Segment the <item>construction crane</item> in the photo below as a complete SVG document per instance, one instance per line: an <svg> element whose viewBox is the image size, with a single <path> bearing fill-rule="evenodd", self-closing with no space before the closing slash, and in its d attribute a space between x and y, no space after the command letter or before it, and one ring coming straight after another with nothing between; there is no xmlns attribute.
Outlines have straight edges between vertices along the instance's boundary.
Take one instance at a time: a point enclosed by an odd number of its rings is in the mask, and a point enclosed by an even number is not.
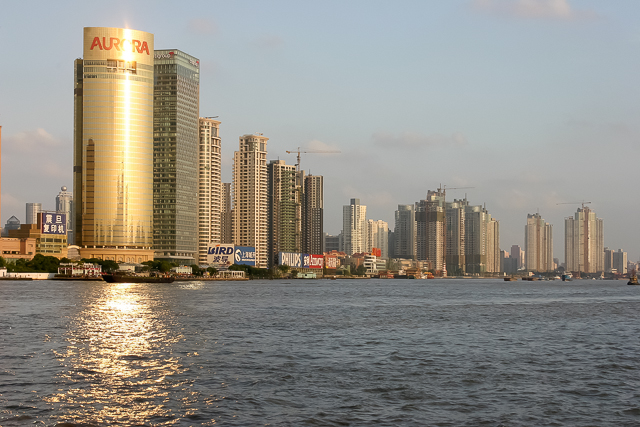
<svg viewBox="0 0 640 427"><path fill-rule="evenodd" d="M564 202L558 203L555 205L572 204L581 204L582 208L583 209L584 209L586 204L589 204L593 202L589 201L586 201L586 203L583 199L583 201L573 202Z"/></svg>
<svg viewBox="0 0 640 427"><path fill-rule="evenodd" d="M286 152L287 154L297 153L297 162L295 166L296 166L298 173L300 170L300 163L301 159L300 157L301 153L323 154L334 153L341 153L341 151L337 150L301 150L299 146L298 149L289 151L288 149Z"/></svg>
<svg viewBox="0 0 640 427"><path fill-rule="evenodd" d="M440 188L438 188L438 192L442 191L443 195L443 197L446 196L446 191L447 187L446 185L442 186L442 183ZM450 190L468 189L472 189L476 187L449 187Z"/></svg>

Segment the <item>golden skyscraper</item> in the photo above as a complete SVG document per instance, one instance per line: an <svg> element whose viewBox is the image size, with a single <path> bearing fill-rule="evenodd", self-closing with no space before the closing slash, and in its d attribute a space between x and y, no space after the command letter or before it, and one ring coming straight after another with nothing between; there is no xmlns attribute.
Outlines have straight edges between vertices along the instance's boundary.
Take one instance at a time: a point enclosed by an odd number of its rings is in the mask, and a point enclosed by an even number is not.
<svg viewBox="0 0 640 427"><path fill-rule="evenodd" d="M151 33L127 29L99 27L86 27L84 31L84 57L75 61L74 111L75 115L74 160L74 208L73 219L76 232L76 244L80 246L80 256L87 258L94 257L126 262L141 262L153 259L153 128L154 64L154 39Z"/></svg>

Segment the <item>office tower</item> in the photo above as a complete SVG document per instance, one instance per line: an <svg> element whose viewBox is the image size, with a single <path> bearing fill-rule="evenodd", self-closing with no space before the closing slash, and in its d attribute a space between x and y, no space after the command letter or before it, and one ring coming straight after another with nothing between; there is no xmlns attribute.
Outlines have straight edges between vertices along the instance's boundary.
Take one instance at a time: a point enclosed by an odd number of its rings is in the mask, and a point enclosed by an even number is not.
<svg viewBox="0 0 640 427"><path fill-rule="evenodd" d="M247 134L239 137L239 151L234 152L233 175L233 208L232 212L233 218L232 226L233 244L241 246L254 247L256 252L256 267L267 268L268 261L267 252L267 229L268 225L267 216L267 166L266 159L268 138L260 134Z"/></svg>
<svg viewBox="0 0 640 427"><path fill-rule="evenodd" d="M80 256L84 258L99 258L117 261L141 262L153 259L153 97L154 82L153 35L142 31L115 28L93 27L84 29L84 56L75 61L74 114L74 160L73 227L76 244L80 246Z"/></svg>
<svg viewBox="0 0 640 427"><path fill-rule="evenodd" d="M199 186L199 60L179 50L155 50L154 61L155 82L154 91L154 143L154 175L153 179L154 227L154 246L156 259L163 259L183 264L193 264L198 257L199 244L198 240Z"/></svg>
<svg viewBox="0 0 640 427"><path fill-rule="evenodd" d="M499 256L499 222L493 219L485 208L481 206L471 206L469 205L465 207L465 250L466 272L472 274L496 273L500 271L499 264L496 260Z"/></svg>
<svg viewBox="0 0 640 427"><path fill-rule="evenodd" d="M321 254L324 252L323 237L323 176L317 175L306 175L304 178L303 216L302 245L302 252L312 254Z"/></svg>
<svg viewBox="0 0 640 427"><path fill-rule="evenodd" d="M387 222L380 220L368 220L367 223L368 236L367 240L368 240L367 246L371 249L376 248L380 249L381 254L378 258L389 259L388 246L389 227Z"/></svg>
<svg viewBox="0 0 640 427"><path fill-rule="evenodd" d="M606 247L604 249L604 271L609 273L612 272L613 264L613 254L615 251Z"/></svg>
<svg viewBox="0 0 640 427"><path fill-rule="evenodd" d="M411 259L415 259L415 231L416 227L415 220L415 211L413 205L398 205L398 208L395 212L395 227L394 231L395 245L394 256L398 258Z"/></svg>
<svg viewBox="0 0 640 427"><path fill-rule="evenodd" d="M38 214L42 211L42 207L41 203L26 203L26 219L25 224L38 224Z"/></svg>
<svg viewBox="0 0 640 427"><path fill-rule="evenodd" d="M340 251L340 235L336 236L330 235L327 233L323 233L323 237L324 243L323 242L324 252L339 251Z"/></svg>
<svg viewBox="0 0 640 427"><path fill-rule="evenodd" d="M554 270L553 253L552 225L547 223L538 213L534 214L528 214L525 229L525 266L526 270L536 272L545 272Z"/></svg>
<svg viewBox="0 0 640 427"><path fill-rule="evenodd" d="M465 248L466 235L465 232L465 207L469 205L466 199L460 200L454 199L454 202L446 202L446 221L445 234L446 266L448 274L460 275L464 274L466 269Z"/></svg>
<svg viewBox="0 0 640 427"><path fill-rule="evenodd" d="M301 189L299 185L298 173L295 165L286 165L285 160L272 160L267 166L267 185L268 197L267 202L268 216L267 249L269 256L268 263L269 267L277 265L279 260L279 252L301 252L301 228L302 224L301 217Z"/></svg>
<svg viewBox="0 0 640 427"><path fill-rule="evenodd" d="M369 249L366 246L366 206L360 204L360 199L356 198L350 200L350 205L343 205L343 242L342 247L344 252L348 255L365 252Z"/></svg>
<svg viewBox="0 0 640 427"><path fill-rule="evenodd" d="M627 267L628 261L628 257L627 252L622 251L622 249L618 249L618 251L613 252L612 257L612 267L617 273L624 274L628 273Z"/></svg>
<svg viewBox="0 0 640 427"><path fill-rule="evenodd" d="M71 224L71 213L73 210L73 194L67 190L67 186L63 186L60 193L56 197L56 211L65 214L67 223L66 225L67 235L67 241L69 245L74 245L74 235L73 230Z"/></svg>
<svg viewBox="0 0 640 427"><path fill-rule="evenodd" d="M525 262L525 251L518 245L512 245L511 248L511 257L516 259L517 267L517 269L521 269L524 268Z"/></svg>
<svg viewBox="0 0 640 427"><path fill-rule="evenodd" d="M232 212L231 203L232 199L231 192L231 183L221 183L221 199L220 203L221 209L220 219L221 227L221 232L220 241L223 243L233 243L232 232Z"/></svg>
<svg viewBox="0 0 640 427"><path fill-rule="evenodd" d="M597 218L594 211L584 205L577 210L574 217L569 217L565 218L565 253L566 271L575 272L593 273L601 271L604 271L604 256L603 219Z"/></svg>
<svg viewBox="0 0 640 427"><path fill-rule="evenodd" d="M427 213L426 215L427 207L427 200L421 200L415 203L416 238L416 260L421 261L427 261Z"/></svg>
<svg viewBox="0 0 640 427"><path fill-rule="evenodd" d="M208 246L211 242L224 243L221 239L221 142L219 135L219 126L221 122L210 118L199 118L199 151L198 170L198 264L207 264L207 254Z"/></svg>

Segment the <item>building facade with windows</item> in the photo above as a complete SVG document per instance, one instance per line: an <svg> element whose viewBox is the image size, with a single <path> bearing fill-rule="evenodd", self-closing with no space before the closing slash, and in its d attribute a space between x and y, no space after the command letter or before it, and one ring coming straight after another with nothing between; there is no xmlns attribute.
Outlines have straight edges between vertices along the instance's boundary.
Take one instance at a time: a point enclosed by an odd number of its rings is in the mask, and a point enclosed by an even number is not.
<svg viewBox="0 0 640 427"><path fill-rule="evenodd" d="M574 216L565 218L565 255L566 271L573 272L593 273L604 271L604 253L603 220L596 217L596 213L589 208L584 206L578 209Z"/></svg>
<svg viewBox="0 0 640 427"><path fill-rule="evenodd" d="M208 247L210 242L227 243L221 240L221 223L222 203L221 191L222 187L221 178L221 140L219 134L220 121L209 118L199 118L199 148L198 171L198 264L206 264Z"/></svg>
<svg viewBox="0 0 640 427"><path fill-rule="evenodd" d="M355 198L350 200L350 205L343 205L343 212L342 249L347 255L351 255L355 253L360 253L368 251L366 239L367 235L366 206L360 204L360 198Z"/></svg>
<svg viewBox="0 0 640 427"><path fill-rule="evenodd" d="M233 180L232 233L234 245L254 247L256 252L256 266L260 268L267 268L268 264L267 238L268 234L267 180L267 143L269 139L260 134L247 134L239 137L239 150L234 152L233 165Z"/></svg>
<svg viewBox="0 0 640 427"><path fill-rule="evenodd" d="M528 214L525 229L525 266L526 270L536 272L543 272L552 271L556 268L553 259L553 250L552 225L547 223L538 213L534 214Z"/></svg>
<svg viewBox="0 0 640 427"><path fill-rule="evenodd" d="M153 241L156 259L162 259L183 264L193 264L198 258L199 244L198 240L199 186L199 151L200 143L199 120L199 92L200 72L198 59L179 50L154 50L154 69L155 75L153 117L153 204L154 208L153 221Z"/></svg>
<svg viewBox="0 0 640 427"><path fill-rule="evenodd" d="M134 258L137 263L153 259L153 189L154 75L154 36L150 33L128 29L100 27L86 27L84 31L84 43L83 58L75 60L74 89L74 152L73 167L74 184L72 226L81 257L88 258L95 255L103 259Z"/></svg>

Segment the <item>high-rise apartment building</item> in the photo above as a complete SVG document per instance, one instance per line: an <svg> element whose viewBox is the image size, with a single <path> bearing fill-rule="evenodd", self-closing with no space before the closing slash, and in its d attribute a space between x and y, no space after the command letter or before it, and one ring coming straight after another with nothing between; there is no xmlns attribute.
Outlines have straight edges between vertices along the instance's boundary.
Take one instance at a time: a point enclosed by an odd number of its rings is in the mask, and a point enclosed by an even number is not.
<svg viewBox="0 0 640 427"><path fill-rule="evenodd" d="M221 232L220 241L223 243L233 243L232 230L232 209L231 205L232 201L231 183L221 183L221 187L220 191L221 195L221 199L220 203L221 207L220 221L221 225Z"/></svg>
<svg viewBox="0 0 640 427"><path fill-rule="evenodd" d="M207 252L209 243L213 242L220 243L226 243L221 240L221 190L222 186L221 179L221 140L219 134L220 121L209 118L199 118L199 145L198 176L198 264L207 264Z"/></svg>
<svg viewBox="0 0 640 427"><path fill-rule="evenodd" d="M268 223L267 218L267 166L266 159L268 138L260 134L247 134L240 137L239 142L239 151L234 152L233 173L233 204L232 213L233 217L232 226L233 243L236 245L254 247L256 252L256 267L267 268L268 263L267 248Z"/></svg>
<svg viewBox="0 0 640 427"><path fill-rule="evenodd" d="M67 186L62 186L60 193L56 197L56 211L60 212L65 214L67 223L66 225L67 235L67 241L69 245L75 244L74 235L73 230L71 224L71 213L73 210L73 194L67 190Z"/></svg>
<svg viewBox="0 0 640 427"><path fill-rule="evenodd" d="M350 205L343 205L343 228L342 232L343 240L342 246L343 250L347 255L351 255L355 253L360 253L368 251L366 239L367 228L366 215L366 206L360 204L360 199L356 198L350 200Z"/></svg>
<svg viewBox="0 0 640 427"><path fill-rule="evenodd" d="M609 273L613 272L621 274L626 274L628 271L627 263L628 265L628 257L627 252L622 251L622 249L618 249L618 251L612 250L608 248L605 248L604 253L604 266L605 272Z"/></svg>
<svg viewBox="0 0 640 427"><path fill-rule="evenodd" d="M304 186L303 209L302 252L312 254L320 254L324 253L323 234L323 176L317 175L306 175L304 178Z"/></svg>
<svg viewBox="0 0 640 427"><path fill-rule="evenodd" d="M435 271L439 274L446 275L445 254L445 229L446 225L445 208L445 196L444 192L440 190L434 191L429 190L427 193L426 204L426 238L427 260Z"/></svg>
<svg viewBox="0 0 640 427"><path fill-rule="evenodd" d="M471 206L469 205L465 207L465 250L466 272L472 274L496 273L500 271L499 260L499 222L492 218L486 209L481 206Z"/></svg>
<svg viewBox="0 0 640 427"><path fill-rule="evenodd" d="M604 253L603 220L597 217L594 211L584 206L578 209L574 217L565 218L565 254L566 270L572 272L596 273L604 270Z"/></svg>
<svg viewBox="0 0 640 427"><path fill-rule="evenodd" d="M301 252L302 232L301 203L302 190L299 184L299 173L294 165L287 165L284 160L272 160L267 166L267 176L268 182L267 186L268 196L267 202L268 210L268 239L267 248L269 256L268 263L269 267L277 265L279 260L279 252Z"/></svg>
<svg viewBox="0 0 640 427"><path fill-rule="evenodd" d="M37 224L38 220L38 214L42 211L42 207L41 203L26 203L26 217L25 224Z"/></svg>
<svg viewBox="0 0 640 427"><path fill-rule="evenodd" d="M198 59L179 50L154 50L154 69L155 75L153 119L154 127L153 201L154 205L154 240L155 257L183 264L193 264L198 257L199 244L198 240L199 148L200 144L199 125L199 88L200 72Z"/></svg>
<svg viewBox="0 0 640 427"><path fill-rule="evenodd" d="M376 248L380 249L381 253L380 258L385 259L389 259L388 246L389 227L387 222L380 220L367 220L368 239L367 237L368 242L367 246L371 249Z"/></svg>
<svg viewBox="0 0 640 427"><path fill-rule="evenodd" d="M80 246L80 256L84 258L98 258L129 262L141 262L153 259L153 189L154 39L152 34L129 29L93 27L84 29L84 58L75 60L74 111L74 205L73 222L76 244Z"/></svg>
<svg viewBox="0 0 640 427"><path fill-rule="evenodd" d="M459 275L464 274L466 269L465 246L466 237L465 220L465 207L469 205L466 199L456 200L446 203L446 225L445 229L446 237L446 265L448 274Z"/></svg>
<svg viewBox="0 0 640 427"><path fill-rule="evenodd" d="M517 259L516 260L516 269L520 269L524 268L525 262L525 251L518 245L512 245L511 248L511 258Z"/></svg>
<svg viewBox="0 0 640 427"><path fill-rule="evenodd" d="M534 214L528 214L525 229L525 266L526 270L536 272L554 271L553 252L552 225L547 223L538 213Z"/></svg>
<svg viewBox="0 0 640 427"><path fill-rule="evenodd" d="M395 212L395 223L394 236L395 242L394 255L396 258L415 259L416 246L415 237L416 236L415 209L413 205L398 205L398 208Z"/></svg>
<svg viewBox="0 0 640 427"><path fill-rule="evenodd" d="M323 240L324 252L339 251L340 251L340 236L329 235L328 233L323 233Z"/></svg>

